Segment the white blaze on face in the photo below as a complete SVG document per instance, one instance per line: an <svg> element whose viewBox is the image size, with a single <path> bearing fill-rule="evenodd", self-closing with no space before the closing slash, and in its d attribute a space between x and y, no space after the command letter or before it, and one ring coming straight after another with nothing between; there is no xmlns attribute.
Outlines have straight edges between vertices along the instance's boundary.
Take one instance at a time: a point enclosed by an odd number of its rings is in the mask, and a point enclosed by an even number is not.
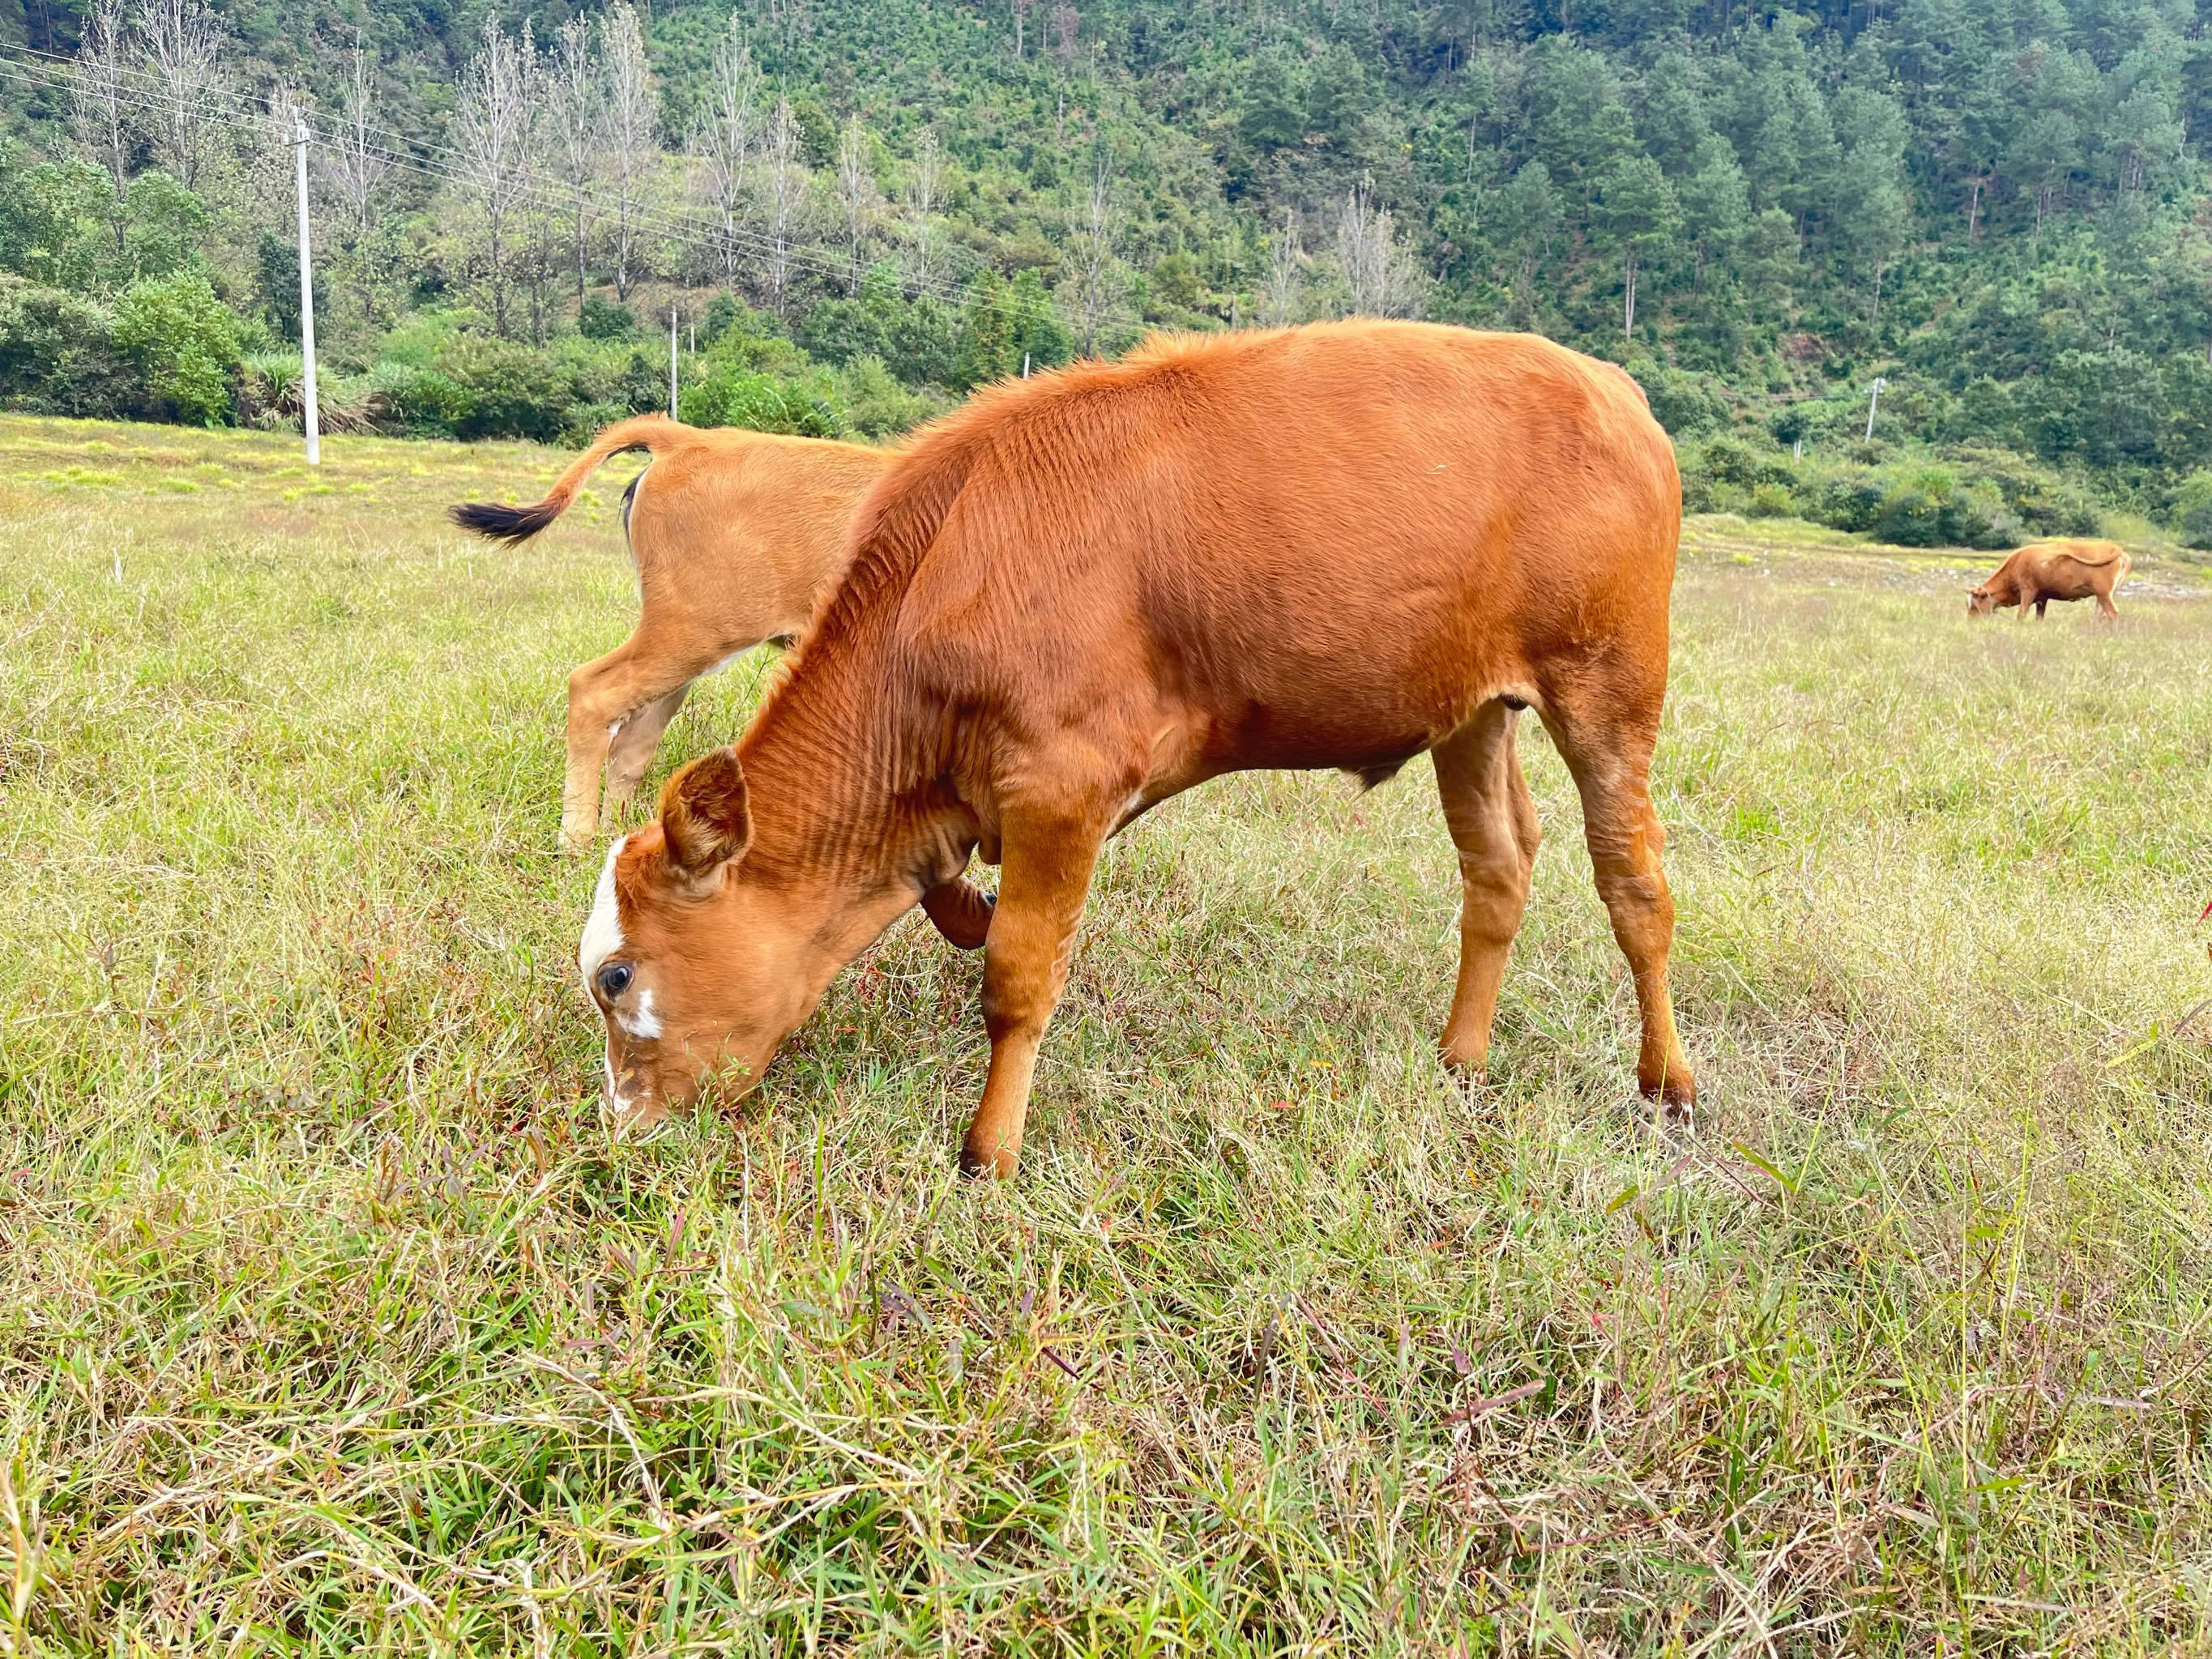
<svg viewBox="0 0 2212 1659"><path fill-rule="evenodd" d="M640 992L635 1013L627 1015L617 1012L615 1018L624 1032L631 1037L644 1040L656 1040L661 1036L662 1027L653 1009L653 991L648 988Z"/></svg>
<svg viewBox="0 0 2212 1659"><path fill-rule="evenodd" d="M620 927L615 884L616 864L628 837L618 837L609 850L596 889L593 907L588 917L580 942L579 967L588 994L599 968L623 946L624 939Z"/></svg>

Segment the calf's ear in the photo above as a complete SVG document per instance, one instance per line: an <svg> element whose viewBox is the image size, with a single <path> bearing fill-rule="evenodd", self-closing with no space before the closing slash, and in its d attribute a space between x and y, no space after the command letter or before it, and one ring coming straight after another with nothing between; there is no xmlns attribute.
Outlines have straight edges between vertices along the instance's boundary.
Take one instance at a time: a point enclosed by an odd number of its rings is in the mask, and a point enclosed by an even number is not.
<svg viewBox="0 0 2212 1659"><path fill-rule="evenodd" d="M665 787L659 808L668 860L679 872L695 878L708 877L745 852L752 834L744 777L734 752L725 748L710 753L681 769Z"/></svg>

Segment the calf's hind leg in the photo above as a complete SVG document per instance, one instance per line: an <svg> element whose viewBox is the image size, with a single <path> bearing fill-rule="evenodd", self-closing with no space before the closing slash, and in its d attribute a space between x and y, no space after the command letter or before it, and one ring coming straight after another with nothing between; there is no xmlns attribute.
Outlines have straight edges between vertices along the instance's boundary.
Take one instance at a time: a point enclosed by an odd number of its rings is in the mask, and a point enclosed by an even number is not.
<svg viewBox="0 0 2212 1659"><path fill-rule="evenodd" d="M633 788L668 720L690 684L716 660L719 641L690 639L642 627L611 653L576 668L570 675L562 838L565 849L574 853L589 845L599 826L601 774L614 750L617 779L624 754L635 757L629 786ZM617 738L614 728L641 721L635 734L626 728ZM659 704L673 697L657 720L652 717Z"/></svg>
<svg viewBox="0 0 2212 1659"><path fill-rule="evenodd" d="M599 819L602 828L613 829L633 798L666 728L682 706L691 684L688 681L623 720L612 739L606 767L605 796Z"/></svg>
<svg viewBox="0 0 2212 1659"><path fill-rule="evenodd" d="M1522 921L1540 834L1534 805L1517 758L1515 711L1493 701L1431 752L1446 823L1457 851L1462 886L1461 920L1462 955L1453 1004L1441 1045L1446 1065L1478 1079L1482 1074L1510 947Z"/></svg>
<svg viewBox="0 0 2212 1659"><path fill-rule="evenodd" d="M1656 1101L1666 1121L1688 1123L1696 1095L1694 1078L1680 1044L1672 1008L1668 970L1675 913L1661 860L1667 836L1648 798L1648 775L1664 682L1652 687L1592 685L1565 708L1555 697L1546 720L1578 787L1596 887L1607 909L1617 942L1629 964L1638 1001L1641 1030L1637 1075L1642 1093Z"/></svg>

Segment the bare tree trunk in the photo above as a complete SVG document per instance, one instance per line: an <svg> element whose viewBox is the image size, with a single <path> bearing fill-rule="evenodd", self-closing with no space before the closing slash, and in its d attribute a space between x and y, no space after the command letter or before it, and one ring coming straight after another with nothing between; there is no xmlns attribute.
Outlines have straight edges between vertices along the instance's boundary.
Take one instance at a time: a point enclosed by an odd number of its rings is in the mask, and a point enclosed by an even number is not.
<svg viewBox="0 0 2212 1659"><path fill-rule="evenodd" d="M726 291L734 291L738 258L738 231L744 214L748 169L757 122L761 76L741 36L741 14L732 12L729 33L716 49L708 119L702 130L701 148L707 161L709 198L716 217Z"/></svg>
<svg viewBox="0 0 2212 1659"><path fill-rule="evenodd" d="M866 133L856 112L849 116L841 137L837 177L839 199L846 217L848 239L848 291L857 296L860 283L863 246L868 223L877 199L877 186L868 158Z"/></svg>
<svg viewBox="0 0 2212 1659"><path fill-rule="evenodd" d="M907 185L908 234L914 249L912 279L916 292L927 290L931 278L930 258L933 227L933 217L941 176L941 158L934 129L925 127L918 141Z"/></svg>
<svg viewBox="0 0 2212 1659"><path fill-rule="evenodd" d="M779 317L784 314L787 306L792 242L805 181L805 167L799 157L798 128L787 98L779 98L766 135L763 161L763 180L769 217L769 285L771 302Z"/></svg>
<svg viewBox="0 0 2212 1659"><path fill-rule="evenodd" d="M155 82L161 127L158 144L175 176L189 189L197 189L206 158L209 141L207 106L223 88L218 64L225 34L221 22L202 0L148 0L137 19L138 45L143 69Z"/></svg>
<svg viewBox="0 0 2212 1659"><path fill-rule="evenodd" d="M635 11L627 0L617 0L604 21L608 149L616 187L616 239L615 283L617 301L626 301L631 284L634 238L653 164L659 155L655 133L654 100L642 30Z"/></svg>
<svg viewBox="0 0 2212 1659"><path fill-rule="evenodd" d="M1267 325L1284 326L1297 320L1302 258L1297 216L1294 210L1286 213L1283 229L1271 240L1270 260L1262 320Z"/></svg>
<svg viewBox="0 0 2212 1659"><path fill-rule="evenodd" d="M587 286L588 237L592 193L598 173L605 115L602 82L592 52L590 21L581 15L571 17L560 29L552 56L547 106L551 146L568 195L578 306L582 307Z"/></svg>
<svg viewBox="0 0 2212 1659"><path fill-rule="evenodd" d="M1096 355L1116 298L1115 249L1119 228L1112 196L1108 158L1100 155L1086 200L1084 216L1070 244L1077 281L1082 350L1086 356Z"/></svg>
<svg viewBox="0 0 2212 1659"><path fill-rule="evenodd" d="M125 225L120 208L128 183L128 143L124 111L124 59L120 0L96 0L84 17L71 92L79 139L108 174L116 210L110 213L111 228L118 258L125 252Z"/></svg>
<svg viewBox="0 0 2212 1659"><path fill-rule="evenodd" d="M319 152L325 173L344 210L352 234L358 240L370 230L374 198L392 169L392 160L377 141L371 113L374 94L373 62L364 47L358 43L351 52L337 131Z"/></svg>
<svg viewBox="0 0 2212 1659"><path fill-rule="evenodd" d="M508 233L529 192L533 131L538 108L534 50L527 22L520 38L507 37L495 19L487 27L483 43L463 76L456 114L456 155L463 187L481 212L486 240L495 333L507 337Z"/></svg>
<svg viewBox="0 0 2212 1659"><path fill-rule="evenodd" d="M1421 275L1396 236L1393 214L1372 197L1364 180L1348 194L1338 222L1338 253L1350 290L1350 311L1354 314L1383 317L1416 315L1420 308Z"/></svg>
<svg viewBox="0 0 2212 1659"><path fill-rule="evenodd" d="M1638 265L1638 253L1635 243L1632 240L1626 244L1624 252L1624 338L1632 340L1636 306Z"/></svg>

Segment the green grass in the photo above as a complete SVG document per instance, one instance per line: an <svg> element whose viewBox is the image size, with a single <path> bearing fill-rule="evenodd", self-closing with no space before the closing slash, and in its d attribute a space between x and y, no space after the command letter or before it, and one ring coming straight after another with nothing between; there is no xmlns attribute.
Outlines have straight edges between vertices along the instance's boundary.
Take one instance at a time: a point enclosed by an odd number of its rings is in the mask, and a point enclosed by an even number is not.
<svg viewBox="0 0 2212 1659"><path fill-rule="evenodd" d="M2212 887L2212 605L2123 592L2124 624L1966 623L1960 571L1755 525L1694 526L1678 590L1674 690L1656 771L1681 919L1676 985L1705 1101L1696 1141L1655 1139L1632 1098L1632 998L1594 893L1564 772L1540 736L1528 756L1549 837L1502 1009L1492 1085L1468 1099L1431 1062L1455 965L1453 861L1424 765L1366 797L1334 775L1233 779L1158 811L1109 852L1014 1182L963 1183L953 1149L982 1074L977 964L909 918L842 978L744 1110L617 1146L598 1119L597 1039L572 960L596 865L555 856L563 673L624 633L635 592L605 504L513 554L462 539L437 514L467 495L534 495L555 456L336 439L318 476L282 440L5 420L0 444L0 1637L26 1653L2118 1653L2203 1650L2212 1627L2212 1009L2203 906ZM685 710L662 769L735 733L768 669L749 660Z"/></svg>

